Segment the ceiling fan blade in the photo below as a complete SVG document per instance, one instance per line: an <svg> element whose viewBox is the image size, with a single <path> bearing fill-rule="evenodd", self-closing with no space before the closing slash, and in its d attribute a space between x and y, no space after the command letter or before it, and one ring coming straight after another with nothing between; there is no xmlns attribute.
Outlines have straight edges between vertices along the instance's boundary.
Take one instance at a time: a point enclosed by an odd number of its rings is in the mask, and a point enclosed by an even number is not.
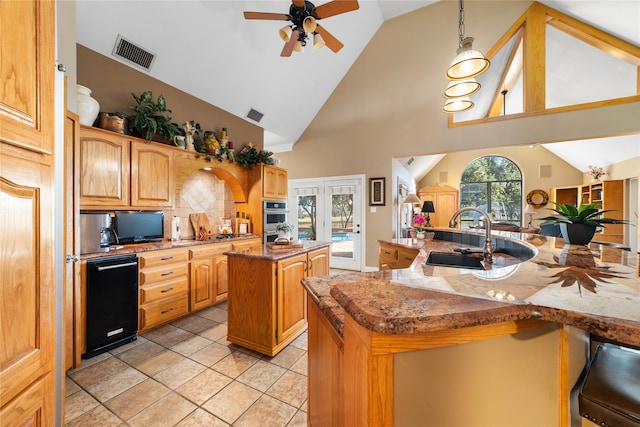
<svg viewBox="0 0 640 427"><path fill-rule="evenodd" d="M297 30L293 31L288 42L286 42L284 46L280 56L285 57L290 57L292 53L295 46L295 44L298 40L299 32L300 31Z"/></svg>
<svg viewBox="0 0 640 427"><path fill-rule="evenodd" d="M290 19L290 15L286 14L275 13L255 12L249 12L245 11L244 14L245 19L264 20L283 20L285 21Z"/></svg>
<svg viewBox="0 0 640 427"><path fill-rule="evenodd" d="M300 8L304 10L306 10L306 7L305 0L292 0L292 2L295 7Z"/></svg>
<svg viewBox="0 0 640 427"><path fill-rule="evenodd" d="M359 8L358 1L356 0L335 0L316 7L315 11L318 19L321 19L356 10Z"/></svg>
<svg viewBox="0 0 640 427"><path fill-rule="evenodd" d="M326 46L336 54L344 45L325 29L321 25L317 25L316 30L322 37L324 41Z"/></svg>

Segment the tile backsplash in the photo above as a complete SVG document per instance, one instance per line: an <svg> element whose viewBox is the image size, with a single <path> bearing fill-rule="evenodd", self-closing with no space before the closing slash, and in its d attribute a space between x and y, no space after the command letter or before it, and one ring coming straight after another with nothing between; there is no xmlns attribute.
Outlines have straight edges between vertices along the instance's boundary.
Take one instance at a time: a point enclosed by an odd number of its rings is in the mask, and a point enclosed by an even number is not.
<svg viewBox="0 0 640 427"><path fill-rule="evenodd" d="M184 183L175 204L175 209L164 209L165 215L164 230L165 238L171 238L171 220L174 215L179 217L183 239L193 239L195 234L188 215L194 213L205 213L213 229L214 235L218 233L221 218L235 218L235 203L229 186L210 172L201 170L193 173Z"/></svg>

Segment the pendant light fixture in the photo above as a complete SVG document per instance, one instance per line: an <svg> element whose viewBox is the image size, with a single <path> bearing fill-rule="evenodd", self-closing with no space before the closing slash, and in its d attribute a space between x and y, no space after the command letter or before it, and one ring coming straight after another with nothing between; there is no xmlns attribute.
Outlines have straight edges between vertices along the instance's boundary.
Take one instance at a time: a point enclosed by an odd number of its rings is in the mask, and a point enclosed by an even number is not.
<svg viewBox="0 0 640 427"><path fill-rule="evenodd" d="M472 48L473 38L464 36L464 7L463 0L459 0L459 47L456 52L457 54L446 73L447 78L451 81L443 95L448 98L442 109L443 112L450 113L459 112L468 110L475 105L468 97L480 90L481 85L476 81L474 77L480 75L488 69L490 65L490 61L484 57L482 53Z"/></svg>

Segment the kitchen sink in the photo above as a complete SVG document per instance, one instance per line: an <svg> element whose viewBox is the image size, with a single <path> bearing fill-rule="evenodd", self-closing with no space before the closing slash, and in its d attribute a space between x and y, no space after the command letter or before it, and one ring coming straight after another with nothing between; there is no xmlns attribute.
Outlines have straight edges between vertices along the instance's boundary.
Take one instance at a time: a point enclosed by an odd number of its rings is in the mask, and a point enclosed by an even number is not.
<svg viewBox="0 0 640 427"><path fill-rule="evenodd" d="M482 254L470 253L435 252L431 252L426 261L427 265L451 267L470 269L484 270L483 259Z"/></svg>

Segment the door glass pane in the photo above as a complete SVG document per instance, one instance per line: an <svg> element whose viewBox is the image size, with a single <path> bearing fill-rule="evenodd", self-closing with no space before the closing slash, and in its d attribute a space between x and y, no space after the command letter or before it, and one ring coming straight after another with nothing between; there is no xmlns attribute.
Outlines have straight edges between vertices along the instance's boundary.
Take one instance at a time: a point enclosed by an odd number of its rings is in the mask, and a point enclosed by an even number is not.
<svg viewBox="0 0 640 427"><path fill-rule="evenodd" d="M317 199L317 195L307 195L303 196L298 196L298 240L316 240L316 223L317 217L316 213Z"/></svg>
<svg viewBox="0 0 640 427"><path fill-rule="evenodd" d="M491 183L491 212L495 221L512 223L518 226L521 222L521 181L503 181L501 182L495 182Z"/></svg>
<svg viewBox="0 0 640 427"><path fill-rule="evenodd" d="M332 198L331 213L332 217L331 224L331 256L340 257L353 258L354 254L353 229L353 194L333 194Z"/></svg>

